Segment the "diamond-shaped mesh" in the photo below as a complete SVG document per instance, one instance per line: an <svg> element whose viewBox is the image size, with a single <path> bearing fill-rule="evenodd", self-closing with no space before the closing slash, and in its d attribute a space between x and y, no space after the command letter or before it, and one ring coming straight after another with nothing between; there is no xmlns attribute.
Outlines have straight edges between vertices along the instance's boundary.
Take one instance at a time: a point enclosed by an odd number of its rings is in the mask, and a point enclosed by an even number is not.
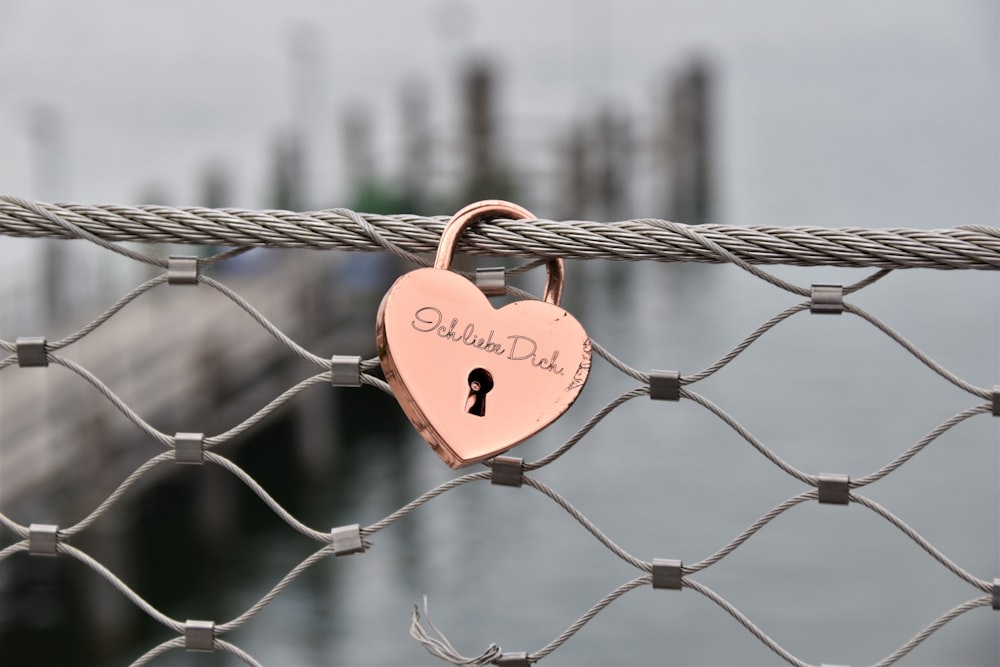
<svg viewBox="0 0 1000 667"><path fill-rule="evenodd" d="M162 447L79 522L63 527L0 515L0 525L20 538L0 552L0 563L19 553L77 559L117 588L125 597L175 635L134 660L139 666L172 649L227 651L252 666L259 662L224 636L239 641L238 631L309 568L334 556L362 553L373 547L376 534L412 513L432 511L432 500L465 484L492 482L529 489L562 508L596 542L635 569L635 576L596 601L592 608L546 645L527 653L506 653L494 644L476 657L464 657L435 627L424 628L418 610L413 611L411 635L433 654L456 665L532 664L552 653L620 597L640 587L687 588L714 602L787 663L806 666L724 597L699 581L698 575L722 561L783 513L801 504L854 504L871 511L970 587L971 599L946 612L876 664L891 665L956 617L979 607L1000 607L997 572L973 574L954 562L891 511L863 494L866 487L893 473L950 429L973 416L1000 414L1000 389L978 387L953 374L868 311L852 303L851 296L899 268L1000 270L1000 229L976 226L934 231L900 229L736 228L714 225L692 227L653 219L604 224L539 221L501 221L469 231L459 250L479 254L536 258L535 267L551 257L731 263L803 300L778 312L710 366L693 373L636 370L594 340L593 351L636 384L606 405L549 455L526 463L508 456L445 482L371 525L321 529L306 525L277 503L263 486L215 448L249 430L311 385L337 383L360 384L390 393L388 385L377 376L378 358L362 360L357 368L348 356L320 357L291 339L237 292L202 271L253 246L388 250L419 263L418 253L433 250L445 220L412 216L371 216L340 209L307 214L191 208L49 205L0 197L0 234L84 239L163 271L135 288L77 332L52 343L37 336L0 342L0 370L7 377L19 366L61 366L80 377ZM696 389L698 384L722 370L771 329L804 312L855 316L872 325L943 379L969 395L969 406L947 419L883 466L860 476L807 472L781 457L720 406ZM612 540L556 490L531 474L555 464L622 404L642 396L665 401L691 401L719 419L768 461L802 485L802 491L775 506L717 551L694 562L640 559ZM245 484L287 525L315 542L317 549L239 616L224 622L173 619L156 609L107 567L74 545L75 537L87 530L149 472L176 462L221 467ZM158 430L83 365L64 356L61 351L94 332L128 304L156 289L195 283L222 295L248 314L266 333L319 371L263 404L249 417L220 434L166 433ZM853 285L795 286L760 269L759 264L780 264L871 267L878 271ZM163 260L116 244L120 241L222 244L234 248L207 259ZM529 296L508 286L508 295Z"/></svg>

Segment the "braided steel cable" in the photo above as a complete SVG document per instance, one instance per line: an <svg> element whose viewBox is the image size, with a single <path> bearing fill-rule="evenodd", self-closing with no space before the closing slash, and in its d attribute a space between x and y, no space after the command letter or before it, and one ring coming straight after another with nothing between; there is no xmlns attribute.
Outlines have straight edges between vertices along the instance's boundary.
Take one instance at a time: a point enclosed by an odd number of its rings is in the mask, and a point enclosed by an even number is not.
<svg viewBox="0 0 1000 667"><path fill-rule="evenodd" d="M692 226L652 218L613 222L526 220L497 220L487 226L472 226L460 239L457 252L508 257L662 261L864 267L882 268L1000 269L1000 228L976 225L937 230L794 227L704 225ZM340 209L300 213L285 211L186 207L61 204L33 202L10 196L0 196L0 235L33 237L84 238L105 243L124 241L207 244L241 247L283 247L372 251L390 248L401 256L434 251L448 217L366 214ZM163 265L161 260L145 257L141 260Z"/></svg>

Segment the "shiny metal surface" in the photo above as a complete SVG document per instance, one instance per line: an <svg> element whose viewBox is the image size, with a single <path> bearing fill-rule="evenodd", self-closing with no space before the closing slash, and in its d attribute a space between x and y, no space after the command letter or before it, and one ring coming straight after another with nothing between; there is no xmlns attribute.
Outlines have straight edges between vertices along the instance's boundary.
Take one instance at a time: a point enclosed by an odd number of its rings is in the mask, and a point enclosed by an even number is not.
<svg viewBox="0 0 1000 667"><path fill-rule="evenodd" d="M462 232L470 225L490 218L523 219L536 219L534 215L524 208L515 204L501 200L483 200L468 205L455 214L449 221L442 233L433 266L436 269L449 269L457 241ZM564 268L562 258L553 258L547 262L548 277L543 298L546 302L558 305L561 299L564 277Z"/></svg>
<svg viewBox="0 0 1000 667"><path fill-rule="evenodd" d="M549 261L545 301L518 301L496 309L473 283L448 269L458 236L470 223L488 217L534 218L530 212L513 204L492 200L466 206L453 217L444 232L433 268L418 269L400 277L385 296L378 311L376 337L383 369L401 407L416 429L447 464L456 469L501 453L548 426L572 405L586 381L591 363L591 341L578 321L558 305L562 293L563 276L561 259Z"/></svg>

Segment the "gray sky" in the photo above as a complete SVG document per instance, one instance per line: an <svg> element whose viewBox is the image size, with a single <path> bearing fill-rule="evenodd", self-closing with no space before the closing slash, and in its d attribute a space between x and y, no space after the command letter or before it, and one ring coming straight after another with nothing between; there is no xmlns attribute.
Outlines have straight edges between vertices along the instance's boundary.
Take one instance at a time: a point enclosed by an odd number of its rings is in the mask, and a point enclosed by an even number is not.
<svg viewBox="0 0 1000 667"><path fill-rule="evenodd" d="M719 152L726 222L758 222L783 214L772 200L789 197L788 178L811 200L853 198L871 177L851 178L851 165L866 165L896 198L933 187L971 188L980 218L990 195L986 179L1000 177L993 155L997 153L998 3L986 1L793 2L588 0L481 2L449 0L322 2L256 2L5 0L0 5L0 192L97 202L132 202L155 182L174 204L195 203L197 177L210 161L227 164L238 186L236 205L259 206L265 197L270 143L277 130L294 122L306 123L312 144L310 193L317 205L331 205L343 198L337 120L346 105L369 104L378 126L381 169L393 171L400 87L415 77L432 87L435 129L443 146L455 128L455 73L470 54L486 53L502 65L504 126L510 148L521 161L543 166L569 120L608 101L641 119L649 116L672 68L694 53L708 53L720 68ZM60 156L66 173L40 184L34 174L29 111L40 104L53 108L61 120ZM294 44L314 55L295 85ZM922 143L935 154L939 167L914 165L925 152L900 149ZM814 224L831 224L832 214L804 209L799 214L820 215ZM970 163L979 166L972 174L949 174Z"/></svg>

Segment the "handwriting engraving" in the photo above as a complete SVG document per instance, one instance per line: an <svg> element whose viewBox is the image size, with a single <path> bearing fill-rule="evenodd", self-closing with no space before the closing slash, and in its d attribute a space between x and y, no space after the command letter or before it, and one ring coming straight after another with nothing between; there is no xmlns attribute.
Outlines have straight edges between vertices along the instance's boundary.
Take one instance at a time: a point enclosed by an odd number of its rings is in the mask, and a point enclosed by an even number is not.
<svg viewBox="0 0 1000 667"><path fill-rule="evenodd" d="M411 325L418 332L435 335L444 340L461 344L514 361L528 362L537 369L557 375L565 375L564 369L556 364L560 352L557 348L547 356L540 356L537 343L532 337L519 334L503 336L491 328L485 338L471 321L461 328L459 318L453 316L445 326L446 317L441 310L433 306L422 306L415 311ZM507 347L493 339L508 340Z"/></svg>

